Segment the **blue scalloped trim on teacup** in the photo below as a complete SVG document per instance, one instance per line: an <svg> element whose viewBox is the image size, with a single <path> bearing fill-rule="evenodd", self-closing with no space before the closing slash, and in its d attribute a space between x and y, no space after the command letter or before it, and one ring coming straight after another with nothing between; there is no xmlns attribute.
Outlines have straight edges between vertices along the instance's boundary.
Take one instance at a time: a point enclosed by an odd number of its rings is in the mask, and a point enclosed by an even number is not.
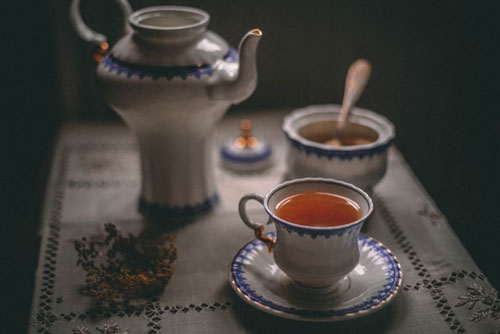
<svg viewBox="0 0 500 334"><path fill-rule="evenodd" d="M290 233L296 233L300 236L309 236L314 239L320 237L329 238L333 236L340 237L346 234L351 234L359 232L361 228L364 221L360 221L359 223L352 225L343 227L335 228L321 229L309 228L305 226L296 226L273 218L276 224L277 229L283 229Z"/></svg>
<svg viewBox="0 0 500 334"><path fill-rule="evenodd" d="M205 213L213 208L220 201L217 193L214 194L202 202L197 204L192 205L176 206L178 205L171 206L148 202L145 198L141 196L138 204L139 212L148 217L162 218L183 219L190 219Z"/></svg>
<svg viewBox="0 0 500 334"><path fill-rule="evenodd" d="M133 64L121 61L113 56L112 54L107 54L102 61L104 67L108 69L110 72L114 72L118 75L124 74L128 78L137 77L140 79L147 77L157 80L163 78L170 80L177 77L185 80L189 77L194 77L199 79L204 75L212 75L214 70L211 65L205 64L199 66L195 65L192 66L176 67L150 66ZM224 58L225 61L230 62L236 62L238 59L238 54L235 49L231 48Z"/></svg>
<svg viewBox="0 0 500 334"><path fill-rule="evenodd" d="M285 135L290 143L292 147L304 152L308 155L314 154L320 158L325 157L329 160L336 158L343 160L350 160L356 158L363 159L361 158L370 157L385 152L389 147L392 143L393 139L391 139L384 143L367 148L362 148L350 150L342 150L330 149L328 150L317 147L311 146L304 144L297 140L292 138L285 132Z"/></svg>
<svg viewBox="0 0 500 334"><path fill-rule="evenodd" d="M374 239L364 235L359 235L359 241L363 247L367 245L384 258L386 262L386 282L381 290L369 297L363 302L343 309L323 310L299 309L278 304L259 294L248 283L245 278L246 258L256 247L262 247L263 243L259 240L255 240L251 242L238 252L231 265L231 273L236 285L245 296L258 303L273 309L292 314L309 317L330 317L350 315L375 307L391 296L398 288L402 276L397 259L392 254L386 247ZM275 232L265 234L272 237L276 236Z"/></svg>

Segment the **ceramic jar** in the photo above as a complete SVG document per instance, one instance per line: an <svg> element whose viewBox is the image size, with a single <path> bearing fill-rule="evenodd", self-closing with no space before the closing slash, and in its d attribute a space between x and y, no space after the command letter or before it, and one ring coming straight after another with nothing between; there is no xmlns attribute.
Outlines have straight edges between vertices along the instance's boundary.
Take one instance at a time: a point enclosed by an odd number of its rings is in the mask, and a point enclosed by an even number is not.
<svg viewBox="0 0 500 334"><path fill-rule="evenodd" d="M284 119L282 128L289 144L288 149L287 162L288 170L287 178L291 179L305 177L322 177L338 179L354 184L367 191L371 191L374 186L382 179L386 171L388 150L395 137L395 130L393 124L386 118L374 112L356 107L352 112L345 131L358 136L372 139L370 143L359 145L334 147L323 143L333 136L334 123L340 111L340 105L316 105L295 110Z"/></svg>

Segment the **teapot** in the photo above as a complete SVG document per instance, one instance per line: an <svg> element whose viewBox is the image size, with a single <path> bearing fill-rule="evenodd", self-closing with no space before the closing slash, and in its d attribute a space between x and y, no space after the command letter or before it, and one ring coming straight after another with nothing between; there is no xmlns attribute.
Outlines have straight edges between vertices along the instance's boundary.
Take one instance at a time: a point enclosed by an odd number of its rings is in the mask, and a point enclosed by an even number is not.
<svg viewBox="0 0 500 334"><path fill-rule="evenodd" d="M244 35L237 50L231 48L225 40L217 34L207 29L210 17L208 13L200 9L178 6L158 6L145 8L132 12L127 0L117 0L127 20L124 28L125 34L110 50L105 36L94 31L85 24L80 14L80 0L72 0L70 11L72 21L76 31L81 38L96 45L97 76L106 103L117 112L137 138L140 154L142 183L138 210L147 217L173 219L191 219L212 209L219 202L215 182L212 139L217 123L232 104L237 104L248 98L256 88L257 81L256 58L257 45L263 33L258 29L252 29Z"/></svg>

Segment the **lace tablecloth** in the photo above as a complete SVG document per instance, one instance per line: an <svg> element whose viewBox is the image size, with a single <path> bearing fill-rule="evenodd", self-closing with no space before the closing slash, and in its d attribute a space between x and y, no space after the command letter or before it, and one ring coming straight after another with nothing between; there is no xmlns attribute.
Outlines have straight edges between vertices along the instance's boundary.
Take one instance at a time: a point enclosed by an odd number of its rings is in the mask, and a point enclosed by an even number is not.
<svg viewBox="0 0 500 334"><path fill-rule="evenodd" d="M146 228L161 231L164 227L145 223L137 211L137 200L140 185L138 151L132 135L123 125L67 125L61 133L54 157L41 226L41 248L32 304L30 333L176 333L305 332L358 333L500 333L500 298L481 273L440 212L396 149L391 148L388 172L382 182L376 186L373 196L376 211L362 231L379 240L392 250L399 259L405 276L401 292L389 306L363 318L333 323L309 323L278 318L256 310L241 301L228 284L228 267L234 255L254 235L240 221L237 211L237 201L247 192L265 192L283 180L286 142L280 130L282 117L289 111L262 111L231 114L223 120L216 137L218 145L237 132L239 119L250 118L254 123L256 132L273 144L275 165L264 173L253 175L239 175L217 168L216 174L221 202L212 213L176 229L178 258L174 265L175 273L161 295L146 302L142 307L126 308L97 308L92 299L79 292L84 283L85 272L76 265L77 256L73 246L73 239L102 232L104 223L111 222L123 231L138 232ZM255 206L250 213L262 216L262 210Z"/></svg>

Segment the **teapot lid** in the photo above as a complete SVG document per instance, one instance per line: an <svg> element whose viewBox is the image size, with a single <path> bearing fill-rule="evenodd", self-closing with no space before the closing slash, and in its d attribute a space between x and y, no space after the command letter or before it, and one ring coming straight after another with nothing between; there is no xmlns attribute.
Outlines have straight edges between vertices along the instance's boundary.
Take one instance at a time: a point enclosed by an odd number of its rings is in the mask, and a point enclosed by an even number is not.
<svg viewBox="0 0 500 334"><path fill-rule="evenodd" d="M171 67L211 65L223 58L230 52L229 46L225 40L215 33L207 30L210 17L208 13L199 9L180 6L156 6L142 9L131 14L128 21L133 31L118 41L111 51L113 57L123 62L140 65Z"/></svg>
<svg viewBox="0 0 500 334"><path fill-rule="evenodd" d="M240 135L232 138L222 145L220 152L222 161L222 166L233 171L242 173L263 171L272 165L272 150L269 144L262 139L252 134L252 125L251 121L245 119L240 122Z"/></svg>

